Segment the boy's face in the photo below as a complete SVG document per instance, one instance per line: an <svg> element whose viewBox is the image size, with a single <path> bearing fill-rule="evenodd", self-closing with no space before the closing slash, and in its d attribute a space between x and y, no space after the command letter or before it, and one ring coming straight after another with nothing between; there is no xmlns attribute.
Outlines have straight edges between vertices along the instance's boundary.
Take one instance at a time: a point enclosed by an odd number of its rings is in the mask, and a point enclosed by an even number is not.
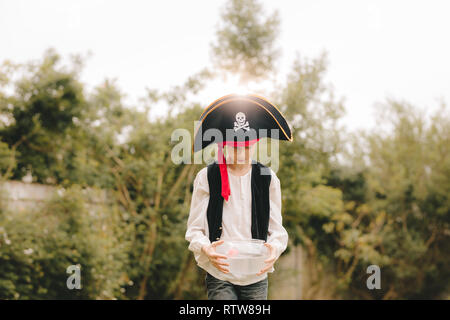
<svg viewBox="0 0 450 320"><path fill-rule="evenodd" d="M256 144L254 144L250 146L239 147L235 147L227 145L226 148L227 159L227 163L239 164L243 164L250 163L254 153Z"/></svg>

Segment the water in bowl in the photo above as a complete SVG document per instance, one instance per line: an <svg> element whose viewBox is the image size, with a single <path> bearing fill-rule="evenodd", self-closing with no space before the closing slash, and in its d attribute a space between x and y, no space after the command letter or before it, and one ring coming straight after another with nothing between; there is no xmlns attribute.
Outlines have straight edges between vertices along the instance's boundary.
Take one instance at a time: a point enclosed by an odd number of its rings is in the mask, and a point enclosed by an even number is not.
<svg viewBox="0 0 450 320"><path fill-rule="evenodd" d="M225 240L224 243L216 247L216 251L227 256L227 259L223 261L229 264L228 268L231 274L237 277L242 277L250 275L256 275L265 265L264 260L266 260L268 255L268 251L264 244L263 240L252 239L250 240Z"/></svg>

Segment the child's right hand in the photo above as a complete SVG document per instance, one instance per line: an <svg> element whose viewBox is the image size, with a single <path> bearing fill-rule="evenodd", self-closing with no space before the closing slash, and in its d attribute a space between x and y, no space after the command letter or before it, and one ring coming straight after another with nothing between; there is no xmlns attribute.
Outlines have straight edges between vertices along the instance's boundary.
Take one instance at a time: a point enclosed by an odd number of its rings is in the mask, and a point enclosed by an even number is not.
<svg viewBox="0 0 450 320"><path fill-rule="evenodd" d="M229 266L229 264L219 261L219 259L226 259L228 258L224 255L223 255L216 253L216 251L215 247L223 243L225 241L223 240L219 240L221 241L216 241L202 247L202 251L206 254L211 263L219 270L225 273L229 273L229 270L223 267L224 266Z"/></svg>

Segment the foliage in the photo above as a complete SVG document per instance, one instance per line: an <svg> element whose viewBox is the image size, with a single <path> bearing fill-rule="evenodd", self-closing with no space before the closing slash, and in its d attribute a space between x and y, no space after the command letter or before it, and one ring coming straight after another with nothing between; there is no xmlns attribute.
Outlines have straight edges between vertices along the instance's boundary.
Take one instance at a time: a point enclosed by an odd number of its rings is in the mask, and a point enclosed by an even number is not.
<svg viewBox="0 0 450 320"><path fill-rule="evenodd" d="M126 254L129 250L125 227L117 210L111 207L95 208L91 207L85 202L86 192L76 185L64 191L62 196L57 193L41 208L12 212L2 208L0 215L0 299L112 299L124 297L123 292L128 284L127 275L122 272L127 262ZM80 265L82 290L69 290L65 284L69 275L65 270L72 265Z"/></svg>
<svg viewBox="0 0 450 320"><path fill-rule="evenodd" d="M76 120L80 115L85 103L81 84L77 79L80 66L74 62L72 69L68 70L60 66L60 56L52 50L48 50L40 64L31 62L25 65L18 65L10 66L6 69L4 82L13 87L15 95L0 94L0 103L8 121L4 127L0 128L0 135L3 141L7 143L13 151L17 150L17 166L11 178L20 179L32 168L35 177L37 182L60 183L65 177L65 170L70 166L72 149L75 143L71 139L76 140ZM6 75L13 71L18 79L14 81Z"/></svg>
<svg viewBox="0 0 450 320"><path fill-rule="evenodd" d="M267 73L272 71L275 62L279 55L279 49L276 48L275 40L279 32L279 16L277 11L266 17L262 5L256 0L232 0L227 2L221 15L221 22L216 32L217 39L212 45L212 58L214 62L219 68L231 73L240 75L243 82L253 79L267 78Z"/></svg>

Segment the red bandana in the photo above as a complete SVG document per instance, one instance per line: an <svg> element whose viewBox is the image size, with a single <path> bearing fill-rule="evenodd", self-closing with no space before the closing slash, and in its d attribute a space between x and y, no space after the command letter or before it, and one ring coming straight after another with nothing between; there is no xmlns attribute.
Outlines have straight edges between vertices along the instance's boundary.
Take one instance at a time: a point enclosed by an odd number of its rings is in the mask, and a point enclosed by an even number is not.
<svg viewBox="0 0 450 320"><path fill-rule="evenodd" d="M250 146L259 141L261 139L259 138L253 140L247 141L224 141L218 144L218 160L221 177L222 188L221 193L222 196L227 202L230 194L230 190L228 176L226 160L223 154L223 146L228 145L235 147Z"/></svg>

